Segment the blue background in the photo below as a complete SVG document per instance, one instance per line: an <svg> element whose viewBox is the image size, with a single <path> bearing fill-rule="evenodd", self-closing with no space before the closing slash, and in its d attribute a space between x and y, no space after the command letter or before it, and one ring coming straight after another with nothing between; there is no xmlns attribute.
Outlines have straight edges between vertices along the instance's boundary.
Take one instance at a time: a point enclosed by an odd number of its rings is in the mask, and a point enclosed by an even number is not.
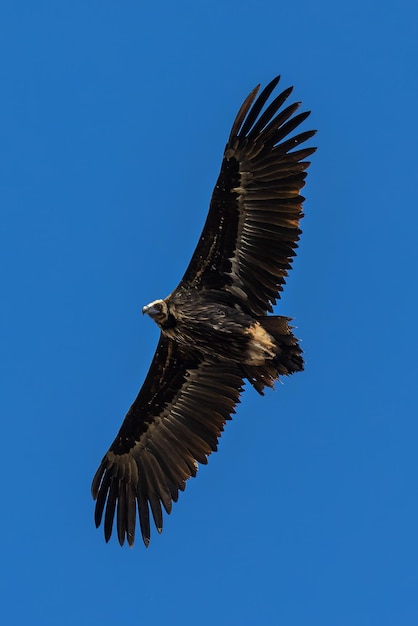
<svg viewBox="0 0 418 626"><path fill-rule="evenodd" d="M94 1L30 2L3 0L0 9L0 192L2 513L0 518L2 623L12 625L156 624L329 626L416 625L418 621L416 330L417 131L417 2L314 2L184 1L155 3ZM230 126L244 97L258 82L264 84L281 72L283 88L295 84L294 97L314 113L304 127L320 129L312 144L319 146L307 179L302 245L277 312L293 316L306 353L307 368L262 398L249 388L216 453L179 498L161 536L153 535L148 551L139 540L133 549L120 548L115 538L107 545L94 525L89 483L148 369L158 337L157 327L139 313L143 304L168 294L181 278L200 234Z"/></svg>

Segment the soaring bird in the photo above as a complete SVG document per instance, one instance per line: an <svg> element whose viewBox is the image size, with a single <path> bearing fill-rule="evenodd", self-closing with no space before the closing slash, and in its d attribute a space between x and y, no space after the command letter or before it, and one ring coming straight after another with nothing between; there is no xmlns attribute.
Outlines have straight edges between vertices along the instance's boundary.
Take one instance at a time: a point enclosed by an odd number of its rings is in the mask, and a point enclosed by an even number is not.
<svg viewBox="0 0 418 626"><path fill-rule="evenodd" d="M282 289L299 240L303 198L300 194L309 164L307 159L316 148L300 146L314 135L315 130L291 134L308 117L309 112L296 114L300 102L283 107L292 91L291 87L270 99L280 79L276 76L258 96L259 84L248 96L237 113L224 153L220 173L213 192L205 225L189 265L179 285L167 298L154 300L142 309L160 328L159 342L145 382L128 412L116 437L102 461L93 479L92 494L96 501L95 522L98 528L104 515L104 531L106 542L110 539L115 521L119 543L134 544L137 514L143 541L147 547L150 541L150 511L158 532L163 528L163 507L168 515L189 478L196 475L198 463L206 464L210 454L215 451L226 421L232 418L246 379L261 394L280 377L303 370L302 352L292 330L289 317L270 315Z"/></svg>

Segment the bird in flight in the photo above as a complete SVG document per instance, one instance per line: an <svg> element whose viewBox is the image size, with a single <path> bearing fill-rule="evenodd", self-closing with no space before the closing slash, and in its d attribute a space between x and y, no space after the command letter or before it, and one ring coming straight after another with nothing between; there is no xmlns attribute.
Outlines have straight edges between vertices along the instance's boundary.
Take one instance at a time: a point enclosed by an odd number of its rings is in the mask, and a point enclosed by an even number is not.
<svg viewBox="0 0 418 626"><path fill-rule="evenodd" d="M150 542L150 514L159 533L163 527L163 508L168 515L189 478L196 475L198 463L206 464L210 454L217 449L217 443L226 422L235 411L246 380L261 394L280 377L303 370L302 352L289 324L290 317L270 315L284 285L301 232L299 226L304 198L300 195L313 147L301 147L316 131L293 132L308 116L310 112L296 113L300 102L284 106L293 89L286 89L273 98L280 77L275 77L260 94L258 85L246 98L235 119L224 153L220 173L213 192L205 225L189 265L180 283L168 297L153 301L142 309L160 328L159 342L147 376L116 437L102 461L93 479L92 494L96 501L95 520L97 528L104 518L104 538L109 541L115 524L119 543L134 544L137 516L144 545Z"/></svg>

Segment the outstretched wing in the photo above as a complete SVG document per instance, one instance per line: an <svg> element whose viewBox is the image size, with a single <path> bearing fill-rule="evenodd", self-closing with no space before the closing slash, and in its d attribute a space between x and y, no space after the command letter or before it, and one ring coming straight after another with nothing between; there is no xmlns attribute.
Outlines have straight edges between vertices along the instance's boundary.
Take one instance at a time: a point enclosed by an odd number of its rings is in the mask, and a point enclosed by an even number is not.
<svg viewBox="0 0 418 626"><path fill-rule="evenodd" d="M259 86L252 91L243 104L235 120L225 150L220 174L214 190L207 219L197 247L180 285L194 286L199 289L224 290L234 295L247 311L260 316L271 310L283 287L300 234L299 223L303 215L302 210L303 197L299 193L303 185L309 163L305 160L316 148L295 149L315 134L313 130L288 137L308 116L309 112L294 115L300 103L281 108L293 90L289 87L279 95L262 111L266 102L279 81L278 76L257 96Z"/></svg>
<svg viewBox="0 0 418 626"><path fill-rule="evenodd" d="M117 436L101 463L92 483L92 495L96 501L95 518L96 526L100 525L104 511L104 530L106 542L111 538L115 513L118 538L122 546L126 537L130 546L134 543L137 508L143 541L147 547L150 540L150 509L158 532L162 531L163 522L162 507L170 514L173 501L177 501L179 490L184 491L187 478L197 475L198 463L206 464L208 455L217 450L217 443L226 421L230 418L239 399L243 381L238 369L221 364L217 365L191 360L187 362L180 356L175 344L161 335L153 361L143 386L128 412Z"/></svg>

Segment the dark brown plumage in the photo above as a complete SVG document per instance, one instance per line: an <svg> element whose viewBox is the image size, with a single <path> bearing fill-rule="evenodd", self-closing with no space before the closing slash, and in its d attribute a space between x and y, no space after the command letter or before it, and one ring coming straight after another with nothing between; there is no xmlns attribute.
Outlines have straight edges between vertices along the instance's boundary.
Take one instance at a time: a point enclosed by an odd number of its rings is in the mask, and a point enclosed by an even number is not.
<svg viewBox="0 0 418 626"><path fill-rule="evenodd" d="M110 538L116 513L116 528L120 544L134 542L137 510L144 544L148 546L150 538L150 510L157 530L161 532L163 524L162 507L168 514L189 477L197 475L198 463L206 464L208 456L215 450L225 423L234 412L246 378L261 394L265 386L272 387L277 378L303 369L301 350L286 317L269 315L282 289L299 239L303 197L299 193L304 184L308 164L306 159L316 148L298 148L316 132L308 131L288 137L307 117L309 113L294 115L300 103L281 108L293 89L287 89L265 106L278 81L277 76L256 99L259 86L251 92L238 112L225 150L220 174L213 193L205 226L193 256L180 284L167 298L153 302L142 309L160 326L161 335L150 369L141 390L128 412L117 436L101 463L92 483L92 493L96 503L95 520L98 527L104 515L104 530L106 541Z"/></svg>

